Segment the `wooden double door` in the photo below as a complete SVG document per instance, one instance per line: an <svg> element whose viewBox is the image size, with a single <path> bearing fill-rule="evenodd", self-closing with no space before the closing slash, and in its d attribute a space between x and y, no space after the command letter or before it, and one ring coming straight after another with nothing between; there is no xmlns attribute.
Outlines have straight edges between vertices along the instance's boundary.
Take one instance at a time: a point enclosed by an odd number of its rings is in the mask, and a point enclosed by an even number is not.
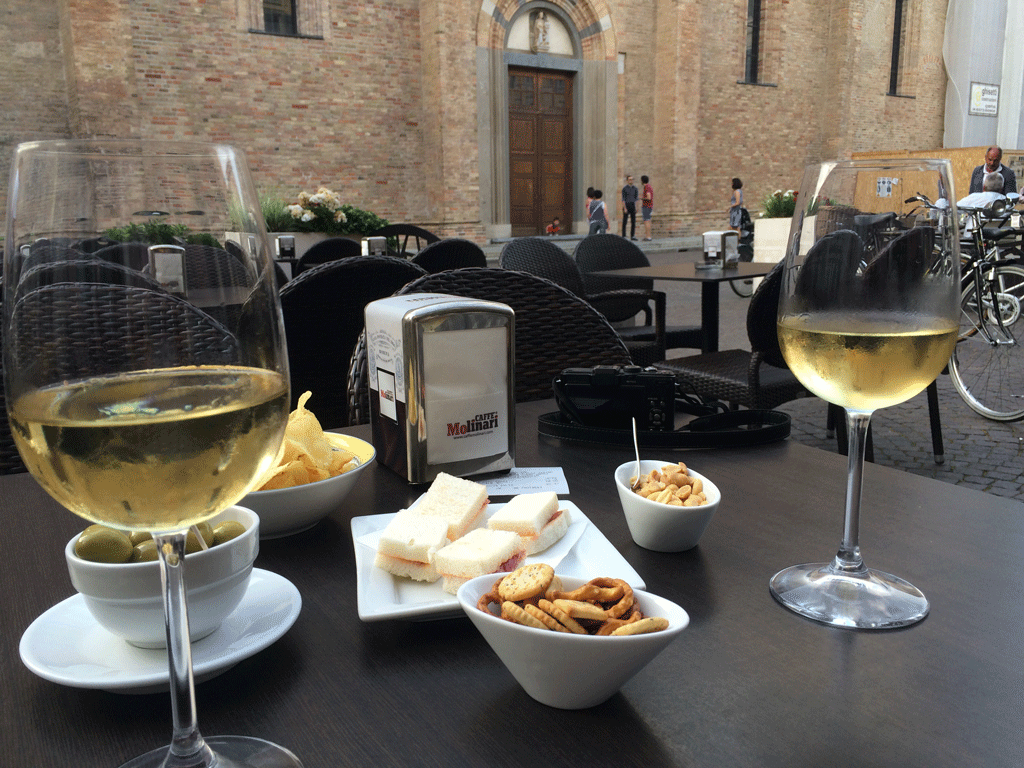
<svg viewBox="0 0 1024 768"><path fill-rule="evenodd" d="M572 202L572 75L539 70L509 68L509 101L510 201L511 233L513 237L544 234L547 226L556 216L560 219L563 234L570 232L574 212Z"/></svg>

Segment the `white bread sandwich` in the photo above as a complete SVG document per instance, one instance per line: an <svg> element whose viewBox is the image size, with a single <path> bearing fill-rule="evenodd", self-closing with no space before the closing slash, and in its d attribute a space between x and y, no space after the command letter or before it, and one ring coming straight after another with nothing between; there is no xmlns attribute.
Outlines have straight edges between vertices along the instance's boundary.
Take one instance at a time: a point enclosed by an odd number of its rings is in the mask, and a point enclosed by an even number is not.
<svg viewBox="0 0 1024 768"><path fill-rule="evenodd" d="M444 579L443 589L453 595L463 583L477 576L493 573L513 572L525 557L525 549L522 541L518 535L508 531L497 531L479 528L470 531L464 536L439 550L435 555L435 566Z"/></svg>
<svg viewBox="0 0 1024 768"><path fill-rule="evenodd" d="M527 555L531 555L546 549L563 537L571 523L570 513L567 509L560 510L556 493L551 491L519 495L511 499L504 507L493 514L488 521L487 527L494 530L504 530L516 533L523 539Z"/></svg>
<svg viewBox="0 0 1024 768"><path fill-rule="evenodd" d="M448 525L446 521L438 518L415 514L402 509L392 519L381 533L374 565L394 575L432 583L441 578L434 564L435 553L448 544Z"/></svg>
<svg viewBox="0 0 1024 768"><path fill-rule="evenodd" d="M448 539L453 542L462 537L469 531L480 526L484 519L484 510L488 502L487 489L481 484L440 472L418 504L409 511L417 514L443 518L448 524Z"/></svg>

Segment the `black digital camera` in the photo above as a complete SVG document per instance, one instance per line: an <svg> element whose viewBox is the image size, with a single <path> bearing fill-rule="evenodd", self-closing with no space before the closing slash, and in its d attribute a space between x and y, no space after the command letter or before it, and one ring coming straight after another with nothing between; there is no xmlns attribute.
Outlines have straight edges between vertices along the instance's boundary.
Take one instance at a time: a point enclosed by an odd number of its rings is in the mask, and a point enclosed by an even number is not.
<svg viewBox="0 0 1024 768"><path fill-rule="evenodd" d="M644 431L670 431L674 429L675 409L675 377L673 373L634 366L598 366L591 368L567 368L553 380L554 393L560 409L573 422L587 426L623 429L631 429L631 418L636 417L638 429Z"/></svg>

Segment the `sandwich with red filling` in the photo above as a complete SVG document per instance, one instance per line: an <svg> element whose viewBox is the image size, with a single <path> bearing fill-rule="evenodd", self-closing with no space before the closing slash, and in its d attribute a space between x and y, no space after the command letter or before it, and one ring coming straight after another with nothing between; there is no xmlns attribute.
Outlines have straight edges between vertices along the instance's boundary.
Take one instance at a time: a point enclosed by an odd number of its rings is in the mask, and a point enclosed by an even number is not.
<svg viewBox="0 0 1024 768"><path fill-rule="evenodd" d="M488 502L487 488L481 484L440 472L417 505L408 511L422 515L441 518L448 523L448 539L453 542L465 535L470 530L480 527L484 519L484 511Z"/></svg>
<svg viewBox="0 0 1024 768"><path fill-rule="evenodd" d="M462 584L471 579L481 575L511 572L517 568L526 556L524 544L516 533L477 528L436 552L433 562L444 580L443 589L454 595Z"/></svg>
<svg viewBox="0 0 1024 768"><path fill-rule="evenodd" d="M528 556L546 549L563 537L571 523L570 515L568 509L559 509L558 499L554 491L517 495L490 517L487 524L489 529L513 532L521 536Z"/></svg>
<svg viewBox="0 0 1024 768"><path fill-rule="evenodd" d="M448 523L440 518L414 514L402 509L396 514L381 533L374 565L396 576L433 583L441 577L433 563L436 552L448 544Z"/></svg>

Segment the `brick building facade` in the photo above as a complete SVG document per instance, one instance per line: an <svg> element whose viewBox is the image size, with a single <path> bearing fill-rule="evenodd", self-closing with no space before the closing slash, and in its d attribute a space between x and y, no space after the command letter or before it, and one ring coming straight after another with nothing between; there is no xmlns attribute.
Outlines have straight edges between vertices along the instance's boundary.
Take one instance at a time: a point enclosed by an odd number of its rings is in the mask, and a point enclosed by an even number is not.
<svg viewBox="0 0 1024 768"><path fill-rule="evenodd" d="M267 34L263 0L6 0L0 37L0 97L0 204L5 205L9 157L16 142L36 138L75 137L195 138L232 143L246 149L260 191L288 197L324 184L340 192L344 200L398 222L416 223L440 233L482 240L511 233L510 211L517 196L543 195L546 189L522 187L509 163L509 145L522 139L510 117L509 72L556 73L567 85L563 157L567 207L563 222L581 219L586 187L603 187L614 217L624 176L648 174L656 191L655 236L687 234L724 226L732 176L743 177L749 209L772 190L797 186L804 163L864 151L913 150L941 147L946 79L941 54L947 0L896 3L892 0L555 0L295 0L295 34ZM539 47L534 39L540 11L551 29ZM893 58L895 8L903 8L897 56Z"/></svg>

